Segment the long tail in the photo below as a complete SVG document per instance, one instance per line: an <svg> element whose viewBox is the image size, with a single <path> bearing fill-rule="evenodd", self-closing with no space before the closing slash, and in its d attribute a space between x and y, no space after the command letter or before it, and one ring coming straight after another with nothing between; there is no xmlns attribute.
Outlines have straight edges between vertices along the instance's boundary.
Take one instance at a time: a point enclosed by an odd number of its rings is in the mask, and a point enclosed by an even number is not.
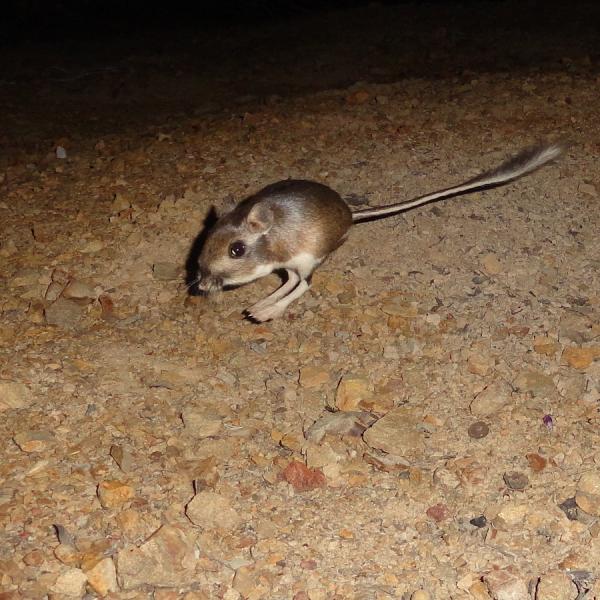
<svg viewBox="0 0 600 600"><path fill-rule="evenodd" d="M391 205L375 207L359 210L353 213L352 217L354 223L392 215L434 201L469 192L502 185L534 171L549 162L559 157L564 152L564 145L560 143L541 145L526 149L503 163L498 167L456 186L440 190L424 196Z"/></svg>

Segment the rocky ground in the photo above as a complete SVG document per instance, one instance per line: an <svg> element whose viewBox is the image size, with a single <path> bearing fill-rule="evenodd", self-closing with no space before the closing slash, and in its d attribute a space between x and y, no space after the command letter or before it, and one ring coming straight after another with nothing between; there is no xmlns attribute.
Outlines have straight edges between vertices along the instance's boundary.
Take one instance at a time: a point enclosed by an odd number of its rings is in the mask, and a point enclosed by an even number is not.
<svg viewBox="0 0 600 600"><path fill-rule="evenodd" d="M508 2L494 8L376 7L212 34L166 35L152 46L139 39L45 47L26 46L4 54L1 85L0 239L0 440L0 598L219 599L404 599L589 600L600 597L600 259L598 66L593 19L548 11L545 16ZM279 284L275 276L211 299L187 295L185 260L212 204L220 209L275 180L296 176L326 182L357 206L384 204L459 182L537 140L567 136L573 142L563 160L513 184L356 227L347 242L316 273L311 290L280 320L256 326L242 319L242 310ZM522 31L514 28L514 10L523 10Z"/></svg>

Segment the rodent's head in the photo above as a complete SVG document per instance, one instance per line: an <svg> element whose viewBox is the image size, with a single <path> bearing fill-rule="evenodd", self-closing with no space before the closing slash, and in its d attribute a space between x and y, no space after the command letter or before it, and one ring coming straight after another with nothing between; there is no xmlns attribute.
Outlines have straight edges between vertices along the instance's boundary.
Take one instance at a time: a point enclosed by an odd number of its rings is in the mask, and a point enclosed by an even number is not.
<svg viewBox="0 0 600 600"><path fill-rule="evenodd" d="M274 266L268 257L266 235L272 226L274 217L271 208L261 203L242 203L235 209L221 218L208 233L200 254L198 264L198 288L201 292L210 293L228 287L251 282L272 272Z"/></svg>

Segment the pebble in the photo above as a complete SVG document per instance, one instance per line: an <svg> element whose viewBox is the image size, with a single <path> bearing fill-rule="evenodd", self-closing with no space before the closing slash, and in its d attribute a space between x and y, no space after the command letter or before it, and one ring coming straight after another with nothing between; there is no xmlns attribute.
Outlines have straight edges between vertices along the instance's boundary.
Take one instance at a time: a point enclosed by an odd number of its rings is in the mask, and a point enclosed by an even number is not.
<svg viewBox="0 0 600 600"><path fill-rule="evenodd" d="M318 444L326 434L361 436L367 428L375 422L376 418L371 413L355 411L351 412L344 412L340 411L335 413L327 412L305 431L305 435L306 439L314 443Z"/></svg>
<svg viewBox="0 0 600 600"><path fill-rule="evenodd" d="M581 182L578 187L578 191L593 197L595 198L598 197L598 193L596 188L594 184L589 183Z"/></svg>
<svg viewBox="0 0 600 600"><path fill-rule="evenodd" d="M139 547L132 545L125 547L118 552L116 566L119 579L123 589L128 590L144 585L168 587L183 586L188 586L190 581L194 580L197 561L195 541L194 537L185 533L181 528L171 525L163 525L144 543Z"/></svg>
<svg viewBox="0 0 600 600"><path fill-rule="evenodd" d="M426 510L426 514L432 519L437 522L440 522L449 519L451 515L451 512L447 505L442 503L438 503L431 506Z"/></svg>
<svg viewBox="0 0 600 600"><path fill-rule="evenodd" d="M503 381L496 381L488 386L473 399L469 407L472 414L478 417L487 417L499 411L511 402L512 389L508 384Z"/></svg>
<svg viewBox="0 0 600 600"><path fill-rule="evenodd" d="M84 314L85 308L73 300L61 297L45 309L44 313L46 321L49 325L54 325L67 330L77 328Z"/></svg>
<svg viewBox="0 0 600 600"><path fill-rule="evenodd" d="M216 492L208 490L204 490L196 494L192 500L186 505L186 514L192 523L204 528L218 528L226 530L234 530L242 523L242 516L233 508L229 499L222 495Z"/></svg>
<svg viewBox="0 0 600 600"><path fill-rule="evenodd" d="M120 507L126 502L130 500L134 497L134 491L132 487L119 480L107 480L102 482L98 485L97 492L98 497L103 508L116 508Z"/></svg>
<svg viewBox="0 0 600 600"><path fill-rule="evenodd" d="M482 376L486 376L494 366L495 362L493 357L477 352L473 352L469 354L467 361L467 368L470 373Z"/></svg>
<svg viewBox="0 0 600 600"><path fill-rule="evenodd" d="M538 371L528 369L521 372L514 381L514 386L520 391L531 392L534 397L546 397L555 395L557 391L554 383L552 377Z"/></svg>
<svg viewBox="0 0 600 600"><path fill-rule="evenodd" d="M559 571L551 571L541 576L537 585L535 593L535 600L577 600L579 593L577 587L571 579L565 572Z"/></svg>
<svg viewBox="0 0 600 600"><path fill-rule="evenodd" d="M417 428L421 421L418 417L414 409L402 406L394 409L376 422L364 433L363 438L368 445L388 453L400 456L414 456L420 454L424 445L423 433Z"/></svg>
<svg viewBox="0 0 600 600"><path fill-rule="evenodd" d="M584 347L570 346L564 349L561 359L561 363L576 369L581 370L587 369L595 359L600 358L600 345L593 345Z"/></svg>
<svg viewBox="0 0 600 600"><path fill-rule="evenodd" d="M296 492L302 492L309 491L326 486L326 480L323 472L319 469L309 468L299 461L291 461L281 473L281 478L292 486Z"/></svg>
<svg viewBox="0 0 600 600"><path fill-rule="evenodd" d="M158 262L153 265L153 274L154 278L158 280L167 281L176 280L181 278L181 268L178 264L174 263L166 262Z"/></svg>
<svg viewBox="0 0 600 600"><path fill-rule="evenodd" d="M494 570L484 576L484 580L494 600L531 600L525 582L506 570Z"/></svg>
<svg viewBox="0 0 600 600"><path fill-rule="evenodd" d="M4 381L0 381L0 412L8 410L24 408L28 407L32 402L32 398L26 385L20 382Z"/></svg>
<svg viewBox="0 0 600 600"><path fill-rule="evenodd" d="M481 515L481 516L470 519L469 523L475 527L480 528L484 528L487 524L487 519L485 515Z"/></svg>
<svg viewBox="0 0 600 600"><path fill-rule="evenodd" d="M301 386L307 388L320 387L329 383L330 379L330 370L321 367L311 366L307 366L300 369L299 382Z"/></svg>
<svg viewBox="0 0 600 600"><path fill-rule="evenodd" d="M528 453L526 456L529 466L533 472L539 473L546 468L548 462L547 459L543 457L536 453Z"/></svg>
<svg viewBox="0 0 600 600"><path fill-rule="evenodd" d="M182 419L186 428L195 438L202 439L218 435L222 429L222 418L204 407L200 407L192 405L188 405L182 411Z"/></svg>
<svg viewBox="0 0 600 600"><path fill-rule="evenodd" d="M130 451L122 446L116 445L112 445L110 449L110 454L120 469L124 472L131 472L133 465L133 458Z"/></svg>
<svg viewBox="0 0 600 600"><path fill-rule="evenodd" d="M82 598L85 592L87 577L79 568L70 568L60 573L51 589L53 594L67 598Z"/></svg>
<svg viewBox="0 0 600 600"><path fill-rule="evenodd" d="M560 344L555 340L551 338L545 337L540 338L536 338L533 345L535 352L546 356L553 357L557 353L560 348Z"/></svg>
<svg viewBox="0 0 600 600"><path fill-rule="evenodd" d="M91 567L86 569L85 573L88 583L95 592L101 596L106 596L109 592L118 592L118 587L116 573L116 568L112 558L106 557L99 561Z"/></svg>
<svg viewBox="0 0 600 600"><path fill-rule="evenodd" d="M503 478L508 487L514 490L519 491L523 491L529 484L529 478L524 473L517 471L511 471L513 472L508 472L503 475Z"/></svg>
<svg viewBox="0 0 600 600"><path fill-rule="evenodd" d="M369 388L369 381L363 378L349 375L343 377L340 382L336 391L335 404L340 411L356 411L359 407L361 401L369 398L371 394Z"/></svg>
<svg viewBox="0 0 600 600"><path fill-rule="evenodd" d="M487 254L480 259L481 264L485 272L490 275L496 275L503 271L504 267L495 254Z"/></svg>
<svg viewBox="0 0 600 600"><path fill-rule="evenodd" d="M13 440L23 452L31 453L32 452L41 452L47 449L48 444L54 441L54 436L53 432L41 430L42 431L28 431L19 433L14 436Z"/></svg>
<svg viewBox="0 0 600 600"><path fill-rule="evenodd" d="M431 597L429 593L423 590L418 590L414 592L413 592L411 596L411 600L431 600Z"/></svg>
<svg viewBox="0 0 600 600"><path fill-rule="evenodd" d="M470 438L477 439L481 439L486 437L489 433L489 427L485 422L481 421L477 421L469 426L468 430L468 434Z"/></svg>
<svg viewBox="0 0 600 600"><path fill-rule="evenodd" d="M578 483L575 499L577 506L587 513L594 516L600 516L600 472L596 471L588 471L582 475Z"/></svg>
<svg viewBox="0 0 600 600"><path fill-rule="evenodd" d="M76 280L71 280L61 293L64 298L77 299L94 299L97 295L92 286L82 281Z"/></svg>

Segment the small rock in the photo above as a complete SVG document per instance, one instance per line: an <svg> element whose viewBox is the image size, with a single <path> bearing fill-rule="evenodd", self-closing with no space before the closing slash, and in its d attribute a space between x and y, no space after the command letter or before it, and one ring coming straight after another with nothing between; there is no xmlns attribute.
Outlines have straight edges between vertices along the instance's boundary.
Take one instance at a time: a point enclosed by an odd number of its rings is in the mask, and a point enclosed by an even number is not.
<svg viewBox="0 0 600 600"><path fill-rule="evenodd" d="M508 487L514 490L519 491L523 491L529 484L529 480L527 476L523 473L516 471L512 471L504 474L503 478Z"/></svg>
<svg viewBox="0 0 600 600"><path fill-rule="evenodd" d="M126 502L134 497L134 491L132 487L118 480L107 480L102 482L98 485L97 494L101 504L105 508L117 508L121 506Z"/></svg>
<svg viewBox="0 0 600 600"><path fill-rule="evenodd" d="M299 378L299 382L302 387L310 388L315 387L319 387L330 382L330 374L328 370L320 367L310 366L306 366L301 369Z"/></svg>
<svg viewBox="0 0 600 600"><path fill-rule="evenodd" d="M576 600L579 594L577 587L566 573L559 571L551 571L542 576L538 583L535 594L535 600Z"/></svg>
<svg viewBox="0 0 600 600"><path fill-rule="evenodd" d="M314 443L318 444L326 434L361 436L367 428L376 421L376 417L367 412L340 412L335 413L327 412L308 428L305 434L306 439Z"/></svg>
<svg viewBox="0 0 600 600"><path fill-rule="evenodd" d="M124 472L128 472L132 470L133 464L133 459L130 451L122 446L116 445L112 445L110 449L110 454L117 464L120 469Z"/></svg>
<svg viewBox="0 0 600 600"><path fill-rule="evenodd" d="M543 355L552 357L557 353L560 348L560 344L555 340L551 338L545 337L540 338L536 338L533 345L535 352Z"/></svg>
<svg viewBox="0 0 600 600"><path fill-rule="evenodd" d="M449 510L448 506L442 503L437 503L437 504L430 506L426 511L427 516L439 523L440 522L448 519L451 515L450 508Z"/></svg>
<svg viewBox="0 0 600 600"><path fill-rule="evenodd" d="M181 277L180 272L180 267L178 264L167 262L158 262L153 265L153 275L155 279L165 281L176 280Z"/></svg>
<svg viewBox="0 0 600 600"><path fill-rule="evenodd" d="M93 566L85 571L88 583L97 594L104 596L110 592L114 592L118 591L118 587L116 575L116 569L113 561L110 557L106 557L98 562Z"/></svg>
<svg viewBox="0 0 600 600"><path fill-rule="evenodd" d="M363 378L352 376L344 376L341 380L336 391L335 406L341 411L356 411L359 407L361 401L369 398L371 394L369 388L369 381Z"/></svg>
<svg viewBox="0 0 600 600"><path fill-rule="evenodd" d="M484 580L494 600L529 600L530 598L525 582L518 578L507 570L494 570L484 576Z"/></svg>
<svg viewBox="0 0 600 600"><path fill-rule="evenodd" d="M578 187L578 191L593 197L598 197L598 193L595 186L593 184L589 183L581 182Z"/></svg>
<svg viewBox="0 0 600 600"><path fill-rule="evenodd" d="M527 503L511 501L504 505L493 520L494 526L498 529L503 530L520 527L523 523L528 511Z"/></svg>
<svg viewBox="0 0 600 600"><path fill-rule="evenodd" d="M318 469L310 469L302 463L298 461L291 461L281 473L281 478L291 484L296 491L300 492L309 491L326 485L326 480L323 472Z"/></svg>
<svg viewBox="0 0 600 600"><path fill-rule="evenodd" d="M201 439L217 436L221 432L222 426L222 418L218 415L214 414L210 409L193 405L187 405L182 412L182 419L187 430L196 438Z"/></svg>
<svg viewBox="0 0 600 600"><path fill-rule="evenodd" d="M594 345L595 346L578 347L574 346L570 346L564 349L561 359L561 363L576 369L583 370L589 367L595 359L600 358L600 346Z"/></svg>
<svg viewBox="0 0 600 600"><path fill-rule="evenodd" d="M518 375L514 382L514 386L520 391L531 392L534 397L546 396L546 397L554 395L557 391L553 381L552 377L540 372L531 370L525 370Z"/></svg>
<svg viewBox="0 0 600 600"><path fill-rule="evenodd" d="M429 593L423 590L416 590L411 596L411 600L431 600L431 597Z"/></svg>
<svg viewBox="0 0 600 600"><path fill-rule="evenodd" d="M353 105L358 105L366 103L369 100L370 96L369 92L365 90L359 90L349 94L346 98L346 103Z"/></svg>
<svg viewBox="0 0 600 600"><path fill-rule="evenodd" d="M114 214L117 214L128 209L132 207L132 202L130 198L123 194L117 191L114 196L111 208L111 212Z"/></svg>
<svg viewBox="0 0 600 600"><path fill-rule="evenodd" d="M26 408L31 404L32 400L26 385L20 382L0 381L0 412L13 409Z"/></svg>
<svg viewBox="0 0 600 600"><path fill-rule="evenodd" d="M468 430L468 434L470 438L477 439L481 439L486 437L489 433L489 427L485 422L481 421L477 421L469 426Z"/></svg>
<svg viewBox="0 0 600 600"><path fill-rule="evenodd" d="M192 523L204 528L219 528L227 530L233 530L237 528L242 521L240 514L233 508L229 499L222 495L213 491L208 490L204 490L196 494L186 507L186 514Z"/></svg>
<svg viewBox="0 0 600 600"><path fill-rule="evenodd" d="M511 401L512 389L508 384L502 381L496 381L487 387L474 398L470 405L470 410L473 415L480 417L484 417L489 416L499 411Z"/></svg>
<svg viewBox="0 0 600 600"><path fill-rule="evenodd" d="M470 373L482 376L487 375L494 366L495 362L493 357L477 352L473 352L469 354L467 361L467 368Z"/></svg>
<svg viewBox="0 0 600 600"><path fill-rule="evenodd" d="M86 283L78 280L73 280L63 289L62 295L64 298L77 299L95 299L97 295L95 292L93 287Z"/></svg>
<svg viewBox="0 0 600 600"><path fill-rule="evenodd" d="M73 300L61 297L48 307L44 311L46 322L51 325L55 325L64 329L76 329L84 315L85 308Z"/></svg>
<svg viewBox="0 0 600 600"><path fill-rule="evenodd" d="M23 452L39 452L44 451L47 447L54 439L54 434L49 431L29 431L16 434L13 438L15 442Z"/></svg>
<svg viewBox="0 0 600 600"><path fill-rule="evenodd" d="M51 589L52 592L57 595L68 598L82 598L85 592L85 590L87 579L84 573L79 568L69 568L68 570L64 571L59 575Z"/></svg>
<svg viewBox="0 0 600 600"><path fill-rule="evenodd" d="M579 509L576 502L575 497L570 497L572 498L568 498L560 504L558 506L565 514L568 519L572 521L579 520Z"/></svg>
<svg viewBox="0 0 600 600"><path fill-rule="evenodd" d="M485 515L481 515L481 516L470 519L469 523L475 527L480 528L484 528L487 524L487 519Z"/></svg>
<svg viewBox="0 0 600 600"><path fill-rule="evenodd" d="M424 444L424 437L422 431L418 427L421 423L414 409L403 406L394 409L376 422L364 433L363 439L370 447L379 449L390 454L401 456L412 456L416 454L420 454Z"/></svg>
<svg viewBox="0 0 600 600"><path fill-rule="evenodd" d="M495 254L488 254L483 256L480 261L485 272L490 275L496 275L504 270L503 266Z"/></svg>
<svg viewBox="0 0 600 600"><path fill-rule="evenodd" d="M575 498L577 506L587 513L594 516L600 516L600 472L594 471L588 471L582 475L579 481Z"/></svg>
<svg viewBox="0 0 600 600"><path fill-rule="evenodd" d="M186 586L194 580L197 561L195 541L192 537L185 534L180 528L170 525L163 525L144 543L140 547L130 546L119 551L117 557L117 568L118 576L122 586L126 591L143 585L169 587Z"/></svg>
<svg viewBox="0 0 600 600"><path fill-rule="evenodd" d="M528 453L526 456L529 466L533 472L540 472L544 470L547 465L547 459L543 457L536 453Z"/></svg>

